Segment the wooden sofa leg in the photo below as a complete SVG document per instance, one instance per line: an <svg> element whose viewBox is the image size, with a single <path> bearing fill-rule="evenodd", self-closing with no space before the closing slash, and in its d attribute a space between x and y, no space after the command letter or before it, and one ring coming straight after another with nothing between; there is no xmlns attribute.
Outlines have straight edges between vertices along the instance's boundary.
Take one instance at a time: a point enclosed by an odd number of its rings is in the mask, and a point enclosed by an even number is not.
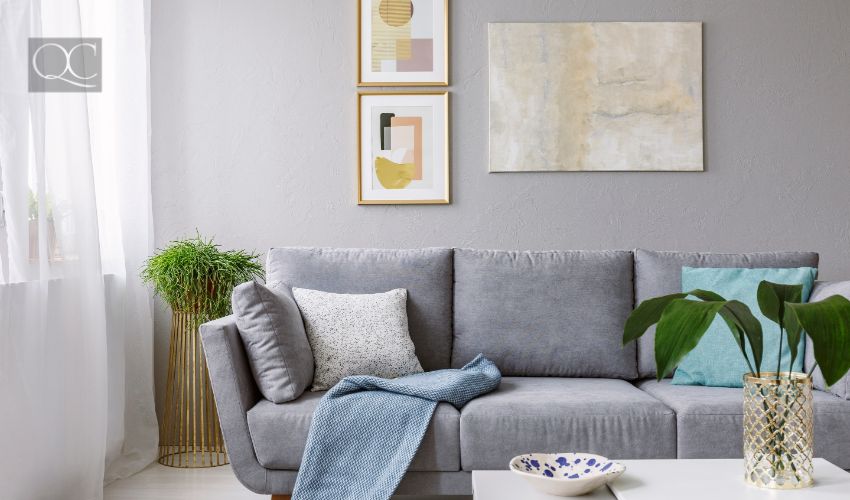
<svg viewBox="0 0 850 500"><path fill-rule="evenodd" d="M291 500L291 495L272 495L271 498L271 500Z"/></svg>

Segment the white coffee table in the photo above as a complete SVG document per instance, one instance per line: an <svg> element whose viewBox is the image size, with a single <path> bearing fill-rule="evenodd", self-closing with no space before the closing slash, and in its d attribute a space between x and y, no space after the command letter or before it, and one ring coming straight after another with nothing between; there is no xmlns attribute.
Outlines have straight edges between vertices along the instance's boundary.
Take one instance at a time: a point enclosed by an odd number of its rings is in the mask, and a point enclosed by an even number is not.
<svg viewBox="0 0 850 500"><path fill-rule="evenodd" d="M815 485L810 488L795 490L769 490L756 488L746 483L743 478L743 461L739 459L709 460L623 460L628 470L607 488L600 488L591 495L578 498L587 499L647 500L771 500L784 499L803 500L850 499L850 474L823 459L815 459ZM514 473L506 471L476 471L472 472L473 500L551 500L560 498L536 492L526 480Z"/></svg>

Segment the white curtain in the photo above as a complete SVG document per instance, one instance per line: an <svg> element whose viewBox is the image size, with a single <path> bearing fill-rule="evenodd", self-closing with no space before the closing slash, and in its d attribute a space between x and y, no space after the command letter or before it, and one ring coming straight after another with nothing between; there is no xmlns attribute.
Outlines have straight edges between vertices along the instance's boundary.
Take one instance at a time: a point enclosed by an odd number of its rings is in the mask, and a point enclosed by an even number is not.
<svg viewBox="0 0 850 500"><path fill-rule="evenodd" d="M152 307L150 295L137 276L145 257L153 250L149 158L149 8L146 0L0 0L0 265L0 500L70 499L102 499L103 484L141 470L156 458L157 426L154 410L152 355ZM28 92L28 40L32 37L93 37L102 39L102 91L83 93Z"/></svg>

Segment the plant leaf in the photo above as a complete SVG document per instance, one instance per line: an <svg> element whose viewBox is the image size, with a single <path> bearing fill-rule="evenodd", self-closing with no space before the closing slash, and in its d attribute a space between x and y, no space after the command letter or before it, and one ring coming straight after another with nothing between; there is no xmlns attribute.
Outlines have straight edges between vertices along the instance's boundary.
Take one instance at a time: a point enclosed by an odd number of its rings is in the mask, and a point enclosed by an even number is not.
<svg viewBox="0 0 850 500"><path fill-rule="evenodd" d="M687 294L683 293L674 294L653 298L643 301L629 316L625 324L623 339L624 345L642 336L648 328L657 323L660 319L665 308L669 305L672 300L684 298Z"/></svg>
<svg viewBox="0 0 850 500"><path fill-rule="evenodd" d="M787 303L787 307L793 311L800 325L812 339L814 347L814 355L824 377L826 383L831 386L844 376L850 369L850 301L841 295L835 295L821 301L804 304Z"/></svg>
<svg viewBox="0 0 850 500"><path fill-rule="evenodd" d="M664 310L657 326L655 340L655 351L657 367L657 375L659 381L666 377L690 351L694 349L714 319L725 303L717 301L703 302L681 299L673 299Z"/></svg>
<svg viewBox="0 0 850 500"><path fill-rule="evenodd" d="M767 281L761 281L758 287L757 294L757 299L761 312L770 320L783 327L785 302L798 303L802 301L802 291L803 287L801 284L791 285L778 284Z"/></svg>
<svg viewBox="0 0 850 500"><path fill-rule="evenodd" d="M689 291L688 294L689 295L696 297L703 301L716 301L725 302L726 299L714 292L700 289Z"/></svg>
<svg viewBox="0 0 850 500"><path fill-rule="evenodd" d="M737 300L727 301L720 311L721 316L735 336L744 357L748 360L748 355L744 343L744 337L749 342L753 356L754 366L750 366L758 374L761 370L761 365L763 357L763 331L761 323L752 313L747 305Z"/></svg>
<svg viewBox="0 0 850 500"><path fill-rule="evenodd" d="M763 334L761 323L754 317L747 305L739 301L728 301L718 294L712 291L696 289L687 293L704 301L720 301L726 303L719 313L729 328L751 370L758 374L760 370L763 352ZM754 360L754 365L750 363L749 357L746 348L746 341L750 342Z"/></svg>
<svg viewBox="0 0 850 500"><path fill-rule="evenodd" d="M790 306L786 306L784 313L784 326L787 333L788 344L791 356L790 361L789 372L793 370L794 363L798 354L798 349L802 332L802 328L798 320L796 315Z"/></svg>

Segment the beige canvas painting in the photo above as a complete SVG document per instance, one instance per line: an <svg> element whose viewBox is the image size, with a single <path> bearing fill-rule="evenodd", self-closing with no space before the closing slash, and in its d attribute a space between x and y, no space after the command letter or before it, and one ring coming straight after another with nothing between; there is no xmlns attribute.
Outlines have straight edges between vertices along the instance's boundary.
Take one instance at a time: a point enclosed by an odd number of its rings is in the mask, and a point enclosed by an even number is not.
<svg viewBox="0 0 850 500"><path fill-rule="evenodd" d="M703 171L702 96L702 23L648 23L521 23L489 24L490 120L490 172L534 171Z"/></svg>

